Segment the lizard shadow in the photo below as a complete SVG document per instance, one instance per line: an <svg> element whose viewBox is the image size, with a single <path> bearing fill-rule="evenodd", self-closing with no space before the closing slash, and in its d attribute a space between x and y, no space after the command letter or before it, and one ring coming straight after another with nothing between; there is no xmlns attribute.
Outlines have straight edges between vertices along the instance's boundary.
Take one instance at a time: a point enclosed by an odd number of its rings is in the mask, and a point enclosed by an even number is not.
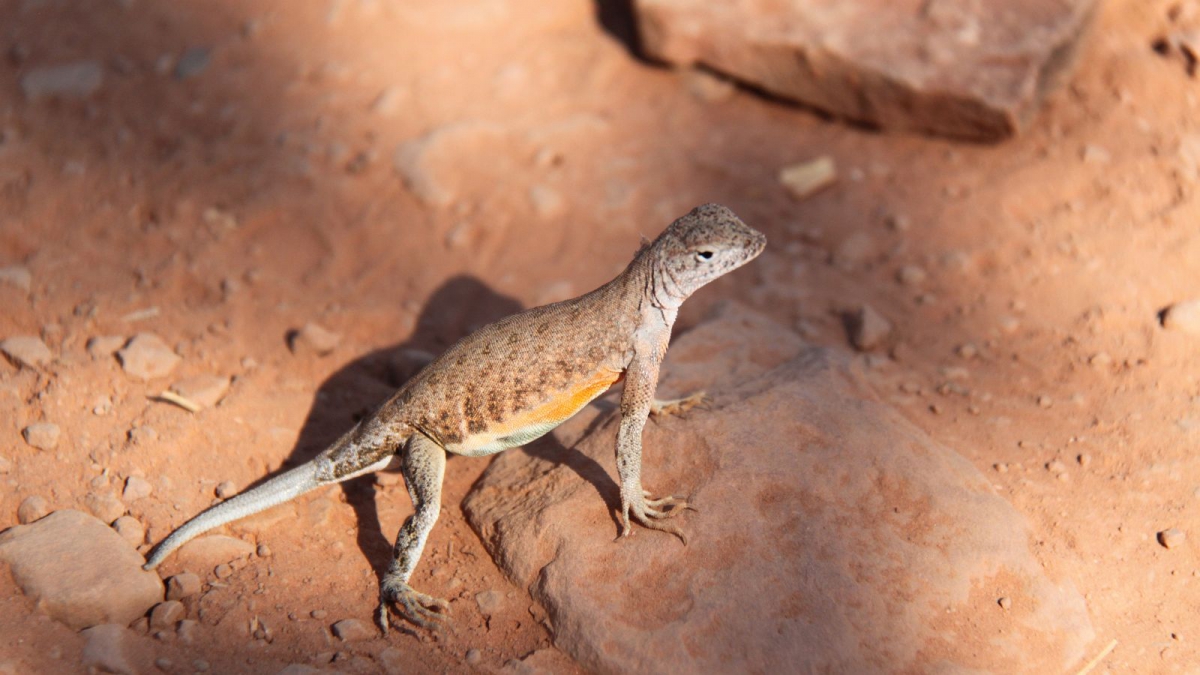
<svg viewBox="0 0 1200 675"><path fill-rule="evenodd" d="M553 434L549 434L521 448L521 451L530 456L556 465L561 464L572 470L582 478L593 486L608 508L608 512L618 530L620 526L620 488L606 468L593 458L579 450L577 446L594 434L608 426L615 418L612 413L618 406L606 396L602 396L588 405L598 407L602 411L591 420L570 446L566 445ZM477 483L483 479L482 475Z"/></svg>
<svg viewBox="0 0 1200 675"><path fill-rule="evenodd" d="M523 306L515 299L496 292L474 277L460 275L447 280L426 301L416 321L411 337L401 343L364 354L338 369L319 386L293 449L285 463L288 468L309 461L327 447L356 422L369 415L429 361L466 335L489 323L522 310ZM360 477L340 484L345 500L354 510L357 523L357 545L381 580L392 560L394 532L384 533L376 500L377 484L404 492L404 480L394 466L377 473ZM616 510L619 500L617 486L602 466L576 449L565 447L550 435L525 447L525 451L551 462L565 464L594 485L609 506ZM608 415L600 415L580 438L587 436ZM449 454L450 461L478 461Z"/></svg>
<svg viewBox="0 0 1200 675"><path fill-rule="evenodd" d="M369 352L345 364L320 384L286 465L296 466L309 461L335 441L354 424L370 414L427 363L459 339L482 326L523 309L517 300L496 292L474 277L460 275L448 279L431 294L421 309L409 338L394 345ZM391 561L393 533L384 533L376 501L376 482L405 493L403 478L390 467L383 471L349 480L339 485L346 502L355 510L357 545L381 580Z"/></svg>

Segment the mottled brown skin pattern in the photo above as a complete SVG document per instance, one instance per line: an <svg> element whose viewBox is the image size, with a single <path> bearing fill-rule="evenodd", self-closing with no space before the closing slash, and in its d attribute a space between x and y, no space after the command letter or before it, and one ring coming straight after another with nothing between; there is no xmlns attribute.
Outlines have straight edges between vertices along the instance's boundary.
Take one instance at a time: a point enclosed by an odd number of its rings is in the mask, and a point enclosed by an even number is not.
<svg viewBox="0 0 1200 675"><path fill-rule="evenodd" d="M397 535L394 560L381 585L380 626L386 634L393 610L419 626L433 627L446 619L447 603L413 590L408 584L438 512L447 452L477 457L521 445L551 430L619 380L624 379L616 453L620 481L622 535L631 533L630 517L645 527L684 536L678 528L664 521L689 506L677 496L651 500L641 487L641 432L652 407L659 369L680 304L698 288L754 259L765 247L765 236L742 223L728 208L710 204L694 208L642 249L615 280L582 297L525 311L485 327L458 342L418 374L370 416L309 463L196 516L160 544L145 565L150 570L178 546L203 531L295 497L311 489L379 469L398 453L414 510Z"/></svg>

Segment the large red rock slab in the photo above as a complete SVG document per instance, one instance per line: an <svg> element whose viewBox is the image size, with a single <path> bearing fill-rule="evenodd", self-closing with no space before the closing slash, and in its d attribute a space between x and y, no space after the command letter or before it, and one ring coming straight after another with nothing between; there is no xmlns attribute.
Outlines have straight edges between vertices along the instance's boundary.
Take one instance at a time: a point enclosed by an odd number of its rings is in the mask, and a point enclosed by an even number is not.
<svg viewBox="0 0 1200 675"><path fill-rule="evenodd" d="M158 574L141 570L144 559L117 532L92 516L74 510L62 510L53 513L31 524L12 527L0 534L0 562L6 563L16 583L41 611L76 630L104 624L127 625L163 599L163 586Z"/></svg>
<svg viewBox="0 0 1200 675"><path fill-rule="evenodd" d="M1051 576L1032 552L1030 527L969 462L935 442L873 396L840 352L805 347L794 334L754 314L730 305L717 317L680 338L668 358L662 393L676 395L702 385L715 397L711 409L647 424L643 481L653 493L687 492L699 511L684 513L676 521L691 535L687 547L670 535L639 528L633 536L616 542L614 442L616 416L611 409L571 423L559 436L566 449L539 446L498 456L464 503L468 518L504 571L546 606L557 645L593 672L684 672L1061 672L1079 661L1093 635L1084 600L1068 580Z"/></svg>
<svg viewBox="0 0 1200 675"><path fill-rule="evenodd" d="M844 117L889 129L912 130L969 139L994 140L1013 135L1024 127L1044 96L1070 65L1098 3L1094 0L722 0L638 0L634 1L643 49L651 57L679 65L703 64L779 96L813 106Z"/></svg>

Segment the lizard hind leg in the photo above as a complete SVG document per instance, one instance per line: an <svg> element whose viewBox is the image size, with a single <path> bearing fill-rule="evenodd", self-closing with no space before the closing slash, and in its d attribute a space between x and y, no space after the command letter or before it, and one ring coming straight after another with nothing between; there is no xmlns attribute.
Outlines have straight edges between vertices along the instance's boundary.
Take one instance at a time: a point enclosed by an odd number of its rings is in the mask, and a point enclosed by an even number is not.
<svg viewBox="0 0 1200 675"><path fill-rule="evenodd" d="M428 629L440 628L449 621L448 613L449 605L445 600L421 593L412 588L408 582L420 558L428 536L436 521L440 510L440 496L446 461L446 450L427 437L418 433L413 436L402 451L403 475L414 506L414 513L406 519L397 536L393 560L381 583L378 619L381 630L386 635L391 624L391 611L395 612L415 625Z"/></svg>

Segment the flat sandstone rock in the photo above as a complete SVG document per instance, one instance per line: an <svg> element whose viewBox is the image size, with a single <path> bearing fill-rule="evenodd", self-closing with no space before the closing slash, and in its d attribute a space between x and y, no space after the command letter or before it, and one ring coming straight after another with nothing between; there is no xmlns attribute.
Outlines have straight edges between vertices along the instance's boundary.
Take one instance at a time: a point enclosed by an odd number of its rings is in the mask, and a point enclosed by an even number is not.
<svg viewBox="0 0 1200 675"><path fill-rule="evenodd" d="M1018 133L1071 62L1098 4L1096 0L975 0L852 0L814 2L810 0L730 0L716 3L703 0L634 0L643 48L649 56L679 65L702 64L782 97L817 107L837 115L889 129L912 130L979 140L1001 139Z"/></svg>
<svg viewBox="0 0 1200 675"><path fill-rule="evenodd" d="M497 457L464 503L469 520L510 578L527 588L548 610L556 644L591 672L1063 672L1080 660L1094 635L1083 599L1068 579L1051 575L1055 561L1040 561L1031 554L1029 525L968 461L935 442L873 396L840 352L805 347L794 334L749 311L728 304L717 316L678 339L667 358L659 396L674 396L705 387L714 398L710 409L646 424L643 483L655 496L685 492L698 509L675 520L690 536L687 547L668 534L637 528L633 536L615 542L618 495L613 449L617 415L593 406L554 435L567 447L548 441Z"/></svg>
<svg viewBox="0 0 1200 675"><path fill-rule="evenodd" d="M157 574L140 569L145 559L112 529L95 518L77 511L56 511L32 524L13 527L0 534L0 561L7 564L17 585L34 600L41 611L76 630L107 623L126 625L141 616L153 605L163 600L163 586Z"/></svg>

